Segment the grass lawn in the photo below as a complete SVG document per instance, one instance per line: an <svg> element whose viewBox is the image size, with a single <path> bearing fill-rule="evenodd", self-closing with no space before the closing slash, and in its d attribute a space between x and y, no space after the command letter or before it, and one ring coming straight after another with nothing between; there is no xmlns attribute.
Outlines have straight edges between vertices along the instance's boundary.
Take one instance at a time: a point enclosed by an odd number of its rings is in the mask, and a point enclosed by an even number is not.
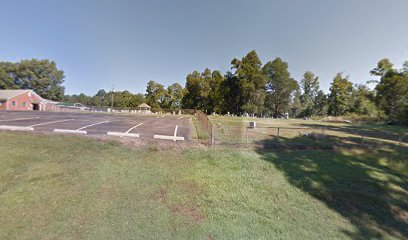
<svg viewBox="0 0 408 240"><path fill-rule="evenodd" d="M113 141L98 141L91 138L76 136L40 135L20 133L0 132L0 239L325 239L368 239L374 237L381 239L408 239L408 185L407 148L384 148L370 151L362 149L344 150L278 150L182 147L158 151L154 144L133 149Z"/></svg>
<svg viewBox="0 0 408 240"><path fill-rule="evenodd" d="M347 138L355 140L359 139L359 144L362 140L367 144L372 142L375 146L384 143L397 145L399 144L408 147L408 128L401 126L394 126L379 124L341 123L326 122L313 120L291 119L287 120L283 119L249 118L251 117L228 117L215 115L209 117L212 123L216 126L215 133L215 143L220 145L227 144L243 144L247 142L250 144L269 144L278 143L283 140L291 144L306 145L306 146L315 145L315 141L310 141L306 138L299 138L300 135L313 134L325 135L332 139L324 140L333 147L338 142L339 138ZM248 129L248 140L246 137L246 132L250 121L254 121L258 124L256 129ZM279 127L279 134L277 129Z"/></svg>

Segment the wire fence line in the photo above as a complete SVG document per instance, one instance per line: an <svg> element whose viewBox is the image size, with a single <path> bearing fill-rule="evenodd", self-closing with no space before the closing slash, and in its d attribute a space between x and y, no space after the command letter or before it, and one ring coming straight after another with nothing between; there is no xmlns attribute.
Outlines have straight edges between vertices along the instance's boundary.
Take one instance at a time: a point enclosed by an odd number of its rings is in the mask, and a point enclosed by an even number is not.
<svg viewBox="0 0 408 240"><path fill-rule="evenodd" d="M188 115L194 115L197 110L191 109L177 109L157 108L152 108L149 110L143 110L135 108L129 108L113 107L113 108L105 106L89 106L85 107L85 106L80 107L70 106L59 106L52 111L59 112L93 112L121 114L153 114Z"/></svg>
<svg viewBox="0 0 408 240"><path fill-rule="evenodd" d="M241 146L260 145L277 148L327 149L325 148L344 147L342 148L352 147L374 147L387 146L408 147L408 134L403 132L399 133L387 134L379 132L370 132L348 129L334 129L326 126L318 127L292 127L266 126L253 128L248 126L227 126L215 125L211 130L212 138L211 145L232 145Z"/></svg>

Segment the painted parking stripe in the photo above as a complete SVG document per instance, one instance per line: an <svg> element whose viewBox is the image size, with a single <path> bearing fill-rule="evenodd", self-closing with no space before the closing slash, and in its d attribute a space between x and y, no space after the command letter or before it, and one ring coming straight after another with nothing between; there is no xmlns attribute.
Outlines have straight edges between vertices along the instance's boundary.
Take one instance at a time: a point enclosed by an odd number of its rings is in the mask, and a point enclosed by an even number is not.
<svg viewBox="0 0 408 240"><path fill-rule="evenodd" d="M130 132L137 127L138 127L144 124L142 123L139 124L131 128L127 131L124 133L129 133Z"/></svg>
<svg viewBox="0 0 408 240"><path fill-rule="evenodd" d="M0 122L9 121L14 121L27 120L38 119L41 117L34 117L32 118L22 118L8 119L4 119L0 120Z"/></svg>
<svg viewBox="0 0 408 240"><path fill-rule="evenodd" d="M45 125L56 123L71 121L75 120L73 119L67 119L65 120L60 120L49 122L42 123L36 124L35 124L28 127L33 127Z"/></svg>
<svg viewBox="0 0 408 240"><path fill-rule="evenodd" d="M97 125L103 124L108 122L110 121L103 121L105 122L101 122L93 124L92 124L79 128L75 130L69 129L54 129L53 132L58 133L64 133L81 134L87 134L87 131L83 130L84 129Z"/></svg>
<svg viewBox="0 0 408 240"><path fill-rule="evenodd" d="M177 135L178 125L176 125L174 133L174 137L175 139Z"/></svg>
<svg viewBox="0 0 408 240"><path fill-rule="evenodd" d="M108 123L110 121L105 121L101 122L93 124L88 125L80 128L76 129L76 131L80 131L87 128L97 125L104 124L104 123Z"/></svg>
<svg viewBox="0 0 408 240"><path fill-rule="evenodd" d="M169 140L178 141L183 141L185 140L184 137L177 137L177 135L178 125L176 125L175 129L174 134L173 136L161 135L154 135L154 137L152 138L159 139Z"/></svg>
<svg viewBox="0 0 408 240"><path fill-rule="evenodd" d="M14 126L4 125L0 126L0 130L7 130L24 131L33 131L35 126L40 126L55 123L70 121L75 120L73 119L67 119L65 120L61 120L49 122L42 123L36 124L29 126ZM26 118L23 120L28 119L34 119L32 118ZM22 120L24 119L19 119Z"/></svg>
<svg viewBox="0 0 408 240"><path fill-rule="evenodd" d="M124 133L122 132L107 132L107 135L113 136L126 137L134 137L139 138L139 134L131 133L130 132L134 129L144 124L142 123L139 124L131 128L125 132Z"/></svg>

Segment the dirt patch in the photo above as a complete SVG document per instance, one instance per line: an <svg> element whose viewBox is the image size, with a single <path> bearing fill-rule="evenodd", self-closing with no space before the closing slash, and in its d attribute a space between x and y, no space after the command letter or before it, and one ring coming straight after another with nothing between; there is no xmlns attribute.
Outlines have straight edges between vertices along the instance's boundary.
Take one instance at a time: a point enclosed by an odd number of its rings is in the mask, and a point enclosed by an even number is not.
<svg viewBox="0 0 408 240"><path fill-rule="evenodd" d="M174 204L171 208L172 213L174 216L178 216L187 217L187 218L192 220L195 222L203 222L206 217L202 214L201 214L199 210L198 211L199 206L190 206L186 204Z"/></svg>
<svg viewBox="0 0 408 240"><path fill-rule="evenodd" d="M152 198L155 199L161 200L163 204L167 205L168 201L168 190L165 188L161 188L160 190L155 192L152 194Z"/></svg>
<svg viewBox="0 0 408 240"><path fill-rule="evenodd" d="M171 200L169 198L169 191L170 187L163 187L156 191L152 193L151 197L155 200L158 200L168 208L171 212L173 220L173 230L177 231L178 227L176 225L176 218L183 218L188 220L193 223L199 223L203 222L206 218L206 216L200 212L200 206L197 202L197 197L201 191L199 185L194 182L188 181L180 181L175 183L176 187L184 192L188 192L189 196L188 201L181 203L171 203Z"/></svg>

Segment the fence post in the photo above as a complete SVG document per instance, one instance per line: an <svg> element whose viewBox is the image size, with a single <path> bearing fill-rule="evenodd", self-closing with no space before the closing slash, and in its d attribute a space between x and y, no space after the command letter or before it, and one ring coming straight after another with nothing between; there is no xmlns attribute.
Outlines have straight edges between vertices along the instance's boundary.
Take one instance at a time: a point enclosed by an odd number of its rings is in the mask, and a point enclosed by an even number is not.
<svg viewBox="0 0 408 240"><path fill-rule="evenodd" d="M215 143L215 135L214 137L215 134L214 127L212 124L211 131L211 146L213 147Z"/></svg>
<svg viewBox="0 0 408 240"><path fill-rule="evenodd" d="M280 129L281 128L277 128L277 137L279 137Z"/></svg>

